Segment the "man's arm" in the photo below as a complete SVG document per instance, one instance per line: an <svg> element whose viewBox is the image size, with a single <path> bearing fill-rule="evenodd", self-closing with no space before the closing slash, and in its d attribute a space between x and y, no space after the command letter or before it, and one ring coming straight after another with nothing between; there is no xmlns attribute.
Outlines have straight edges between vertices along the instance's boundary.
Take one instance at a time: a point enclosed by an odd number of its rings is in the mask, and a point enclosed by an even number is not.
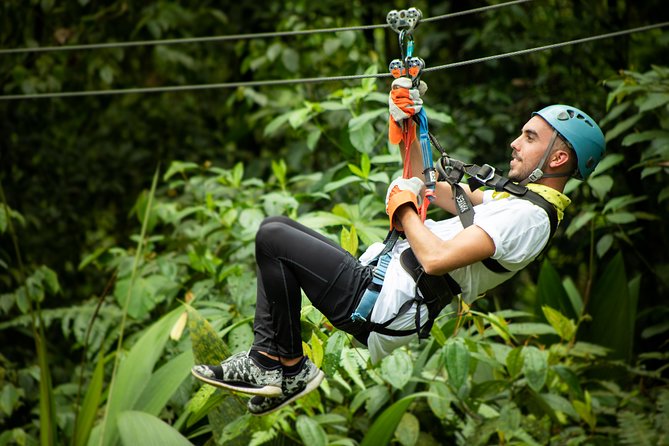
<svg viewBox="0 0 669 446"><path fill-rule="evenodd" d="M493 255L495 251L495 246L493 241L485 231L476 225L469 226L450 240L441 240L425 226L416 212L411 206L404 205L395 212L395 218L400 222L407 239L416 257L428 274L437 275L444 274L458 268L466 266L483 260Z"/></svg>
<svg viewBox="0 0 669 446"><path fill-rule="evenodd" d="M453 198L451 186L445 182L437 182L435 190L436 200L432 203L454 215L457 213ZM418 138L414 138L409 155L409 160L411 168L411 175L424 181L422 150ZM471 191L468 185L462 183L461 186L470 199L473 205L481 204L483 200L483 192L479 190ZM404 159L405 156L404 145L400 142L400 150ZM403 159L405 164L407 160Z"/></svg>

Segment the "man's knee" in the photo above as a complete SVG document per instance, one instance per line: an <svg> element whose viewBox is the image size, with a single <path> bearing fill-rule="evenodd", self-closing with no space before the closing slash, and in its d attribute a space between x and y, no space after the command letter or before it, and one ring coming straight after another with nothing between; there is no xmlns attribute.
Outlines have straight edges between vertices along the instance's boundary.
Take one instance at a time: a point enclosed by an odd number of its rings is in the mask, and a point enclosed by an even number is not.
<svg viewBox="0 0 669 446"><path fill-rule="evenodd" d="M272 216L274 217L269 217L263 220L256 234L255 240L256 244L256 252L261 249L266 249L270 246L272 242L276 242L282 240L282 234L285 234L285 230L290 229L289 218L284 216Z"/></svg>
<svg viewBox="0 0 669 446"><path fill-rule="evenodd" d="M269 216L271 217L266 217L261 223L259 229L262 229L265 225L273 223L289 224L292 220L289 218L285 216Z"/></svg>

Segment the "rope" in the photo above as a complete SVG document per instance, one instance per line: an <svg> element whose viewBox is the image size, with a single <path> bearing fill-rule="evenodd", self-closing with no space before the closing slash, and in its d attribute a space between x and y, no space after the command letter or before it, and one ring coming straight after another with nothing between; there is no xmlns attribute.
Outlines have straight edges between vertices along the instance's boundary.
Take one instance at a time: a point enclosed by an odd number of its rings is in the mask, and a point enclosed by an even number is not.
<svg viewBox="0 0 669 446"><path fill-rule="evenodd" d="M383 28L389 28L389 24L379 24L377 25L365 25L335 28L271 32L201 37L135 41L123 42L115 42L92 44L87 44L25 48L0 49L0 55L11 54L57 52L64 51L90 50L144 46L219 42L235 40L246 40L293 36L350 31L359 31ZM421 20L421 22L430 22L452 18L470 14L483 12L507 6L528 2L533 0L515 0L509 2L436 16Z"/></svg>
<svg viewBox="0 0 669 446"><path fill-rule="evenodd" d="M322 83L334 81L346 81L370 78L382 78L391 77L391 73L381 73L377 74L370 74L324 77L236 82L188 85L178 86L131 88L126 89L100 90L9 95L0 95L0 100L63 98L91 96L149 93L191 91L213 89L270 86L304 83ZM579 39L522 50L458 62L427 68L423 71L435 71L448 69L536 52L577 44L646 31L668 26L669 21L656 24Z"/></svg>

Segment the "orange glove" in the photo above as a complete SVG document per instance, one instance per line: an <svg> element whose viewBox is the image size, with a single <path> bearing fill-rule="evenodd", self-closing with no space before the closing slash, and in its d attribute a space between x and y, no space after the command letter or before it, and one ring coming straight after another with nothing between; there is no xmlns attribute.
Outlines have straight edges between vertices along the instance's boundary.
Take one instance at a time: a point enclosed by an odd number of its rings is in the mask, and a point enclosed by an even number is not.
<svg viewBox="0 0 669 446"><path fill-rule="evenodd" d="M412 82L410 78L403 77L394 80L391 86L391 91L389 95L389 110L390 114L389 123L389 140L391 144L398 144L402 139L403 122L407 122L409 126L414 124L410 118L422 109L423 101L421 97L427 90L427 85L421 81L418 88L412 88Z"/></svg>
<svg viewBox="0 0 669 446"><path fill-rule="evenodd" d="M397 209L406 204L411 204L417 213L421 205L422 197L422 192L424 188L424 183L416 176L411 178L399 178L394 180L389 186L386 197L386 211L389 217L390 227L402 231L402 227L398 222L394 221L394 215Z"/></svg>

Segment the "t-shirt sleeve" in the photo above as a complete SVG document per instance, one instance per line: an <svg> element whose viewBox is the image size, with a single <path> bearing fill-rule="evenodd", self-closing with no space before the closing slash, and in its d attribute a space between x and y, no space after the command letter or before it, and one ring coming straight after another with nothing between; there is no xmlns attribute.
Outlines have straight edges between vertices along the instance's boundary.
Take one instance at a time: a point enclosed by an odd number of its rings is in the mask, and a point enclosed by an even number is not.
<svg viewBox="0 0 669 446"><path fill-rule="evenodd" d="M476 212L474 223L486 232L494 242L495 252L491 258L512 264L524 264L538 256L548 240L550 232L550 222L544 210L525 200L513 198L490 203L485 212Z"/></svg>

